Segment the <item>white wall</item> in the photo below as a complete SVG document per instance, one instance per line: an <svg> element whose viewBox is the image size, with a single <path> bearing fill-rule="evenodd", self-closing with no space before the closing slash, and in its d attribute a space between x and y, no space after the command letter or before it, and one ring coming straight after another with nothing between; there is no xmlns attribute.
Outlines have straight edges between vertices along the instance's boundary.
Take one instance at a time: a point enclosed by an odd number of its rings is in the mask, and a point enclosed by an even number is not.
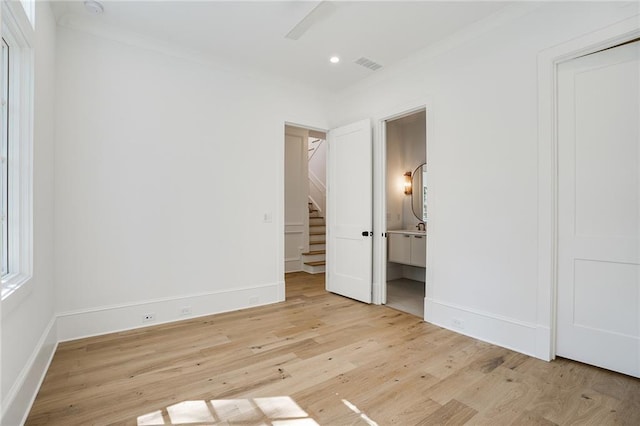
<svg viewBox="0 0 640 426"><path fill-rule="evenodd" d="M59 26L57 41L57 85L59 92L57 107L55 199L56 203L56 296L61 340L141 325L143 313L156 313L156 323L177 319L182 306L191 306L193 316L283 300L283 146L285 121L326 128L319 94L296 90L228 71L228 67L181 57L163 49L144 48ZM262 223L265 213L274 219L269 223Z"/></svg>
<svg viewBox="0 0 640 426"><path fill-rule="evenodd" d="M4 425L18 425L34 397L54 349L56 341L54 317L53 250L54 170L53 157L54 143L55 43L55 22L48 3L36 2L35 65L35 91L33 163L33 245L34 249L33 266L33 277L29 285L30 290L17 304L9 300L17 294L9 296L8 302L3 302L1 327L2 343L1 371L2 405L2 419L0 423Z"/></svg>
<svg viewBox="0 0 640 426"><path fill-rule="evenodd" d="M427 151L430 186L430 217L429 222L426 319L448 328L454 328L454 320L461 320L463 333L542 357L548 356L536 346L537 335L549 339L549 318L537 318L537 240L538 234L537 177L537 55L542 50L623 19L637 12L637 5L613 3L548 3L536 8L525 4L515 6L530 9L527 13L511 21L497 19L494 26L482 23L451 41L416 55L394 69L382 70L367 81L343 93L336 101L331 126L368 117L377 120L426 103L430 130ZM379 139L375 149L380 150Z"/></svg>
<svg viewBox="0 0 640 426"><path fill-rule="evenodd" d="M322 142L318 142L315 144L320 144L316 149L313 155L310 159L309 164L309 171L317 178L319 182L326 186L326 168L327 148L326 135L322 140ZM316 139L321 139L319 138L313 138Z"/></svg>
<svg viewBox="0 0 640 426"><path fill-rule="evenodd" d="M322 217L326 217L326 194L327 146L326 135L319 132L312 132L309 137L314 140L322 140L313 145L317 145L313 154L309 159L308 163L309 171L309 195L316 205L319 210Z"/></svg>

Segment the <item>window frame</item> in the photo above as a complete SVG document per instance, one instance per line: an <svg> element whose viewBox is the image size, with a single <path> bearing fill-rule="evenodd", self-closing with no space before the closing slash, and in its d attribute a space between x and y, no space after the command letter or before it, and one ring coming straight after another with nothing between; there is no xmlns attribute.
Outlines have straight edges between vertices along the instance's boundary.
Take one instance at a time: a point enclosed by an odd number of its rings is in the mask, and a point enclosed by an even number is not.
<svg viewBox="0 0 640 426"><path fill-rule="evenodd" d="M33 272L33 187L32 183L33 167L33 156L34 76L33 27L21 3L3 1L1 13L1 35L8 46L9 66L8 96L6 108L8 112L8 136L7 141L8 157L4 165L7 169L8 177L8 203L7 208L8 226L7 249L8 263L8 274L1 277L1 296L3 316L9 309L5 309L5 302L11 300L17 301L22 297L9 297L15 294L24 294L28 292Z"/></svg>
<svg viewBox="0 0 640 426"><path fill-rule="evenodd" d="M1 203L0 220L2 227L0 231L1 248L0 246L2 269L1 267L0 279L4 279L10 272L8 247L9 249L8 238L9 232L8 222L10 219L8 209L8 182L9 178L8 169L8 109L9 89L8 85L10 64L9 59L9 46L5 41L4 37L0 37L2 45L2 56L0 59L2 66L0 73L2 88L0 92L2 117L0 117L0 167L1 171L0 180ZM7 125L2 125L2 123L7 123Z"/></svg>
<svg viewBox="0 0 640 426"><path fill-rule="evenodd" d="M32 29L35 29L35 1L37 0L19 0L19 1L30 24Z"/></svg>

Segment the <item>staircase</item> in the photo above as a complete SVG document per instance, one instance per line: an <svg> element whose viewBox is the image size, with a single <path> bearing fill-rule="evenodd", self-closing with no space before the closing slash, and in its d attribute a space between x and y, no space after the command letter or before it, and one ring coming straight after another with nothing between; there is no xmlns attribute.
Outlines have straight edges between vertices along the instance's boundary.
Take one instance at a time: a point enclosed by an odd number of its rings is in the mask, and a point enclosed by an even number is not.
<svg viewBox="0 0 640 426"><path fill-rule="evenodd" d="M326 240L326 231L324 217L320 216L318 209L309 201L309 251L302 254L303 271L313 274L321 273L325 273Z"/></svg>

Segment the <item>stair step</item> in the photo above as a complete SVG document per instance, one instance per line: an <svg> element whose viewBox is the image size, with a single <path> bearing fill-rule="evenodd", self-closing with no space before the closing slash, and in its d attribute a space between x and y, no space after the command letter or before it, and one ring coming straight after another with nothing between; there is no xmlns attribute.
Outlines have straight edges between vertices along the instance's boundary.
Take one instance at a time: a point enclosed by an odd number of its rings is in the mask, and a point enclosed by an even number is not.
<svg viewBox="0 0 640 426"><path fill-rule="evenodd" d="M326 254L322 250L320 254L308 254L306 253L302 254L302 261L303 263L307 263L319 261L325 261L326 259Z"/></svg>
<svg viewBox="0 0 640 426"><path fill-rule="evenodd" d="M326 262L324 261L315 261L311 262L306 262L303 264L310 266L322 266L326 265Z"/></svg>
<svg viewBox="0 0 640 426"><path fill-rule="evenodd" d="M322 249L323 250L315 250L304 253L301 254L303 255L311 255L326 254L326 250Z"/></svg>
<svg viewBox="0 0 640 426"><path fill-rule="evenodd" d="M326 234L323 233L315 235L311 234L309 236L309 243L312 244L325 244L326 242Z"/></svg>
<svg viewBox="0 0 640 426"><path fill-rule="evenodd" d="M325 235L325 232L323 231L311 231L310 230L309 235Z"/></svg>

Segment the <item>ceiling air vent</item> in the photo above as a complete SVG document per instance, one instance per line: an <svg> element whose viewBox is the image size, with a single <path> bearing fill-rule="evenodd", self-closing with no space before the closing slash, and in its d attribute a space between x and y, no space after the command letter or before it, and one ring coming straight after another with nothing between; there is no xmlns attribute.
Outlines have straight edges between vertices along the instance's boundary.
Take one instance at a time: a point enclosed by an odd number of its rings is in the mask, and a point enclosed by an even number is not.
<svg viewBox="0 0 640 426"><path fill-rule="evenodd" d="M356 65L357 64L367 68L373 71L375 71L383 67L379 64L365 57L362 57L355 61Z"/></svg>

